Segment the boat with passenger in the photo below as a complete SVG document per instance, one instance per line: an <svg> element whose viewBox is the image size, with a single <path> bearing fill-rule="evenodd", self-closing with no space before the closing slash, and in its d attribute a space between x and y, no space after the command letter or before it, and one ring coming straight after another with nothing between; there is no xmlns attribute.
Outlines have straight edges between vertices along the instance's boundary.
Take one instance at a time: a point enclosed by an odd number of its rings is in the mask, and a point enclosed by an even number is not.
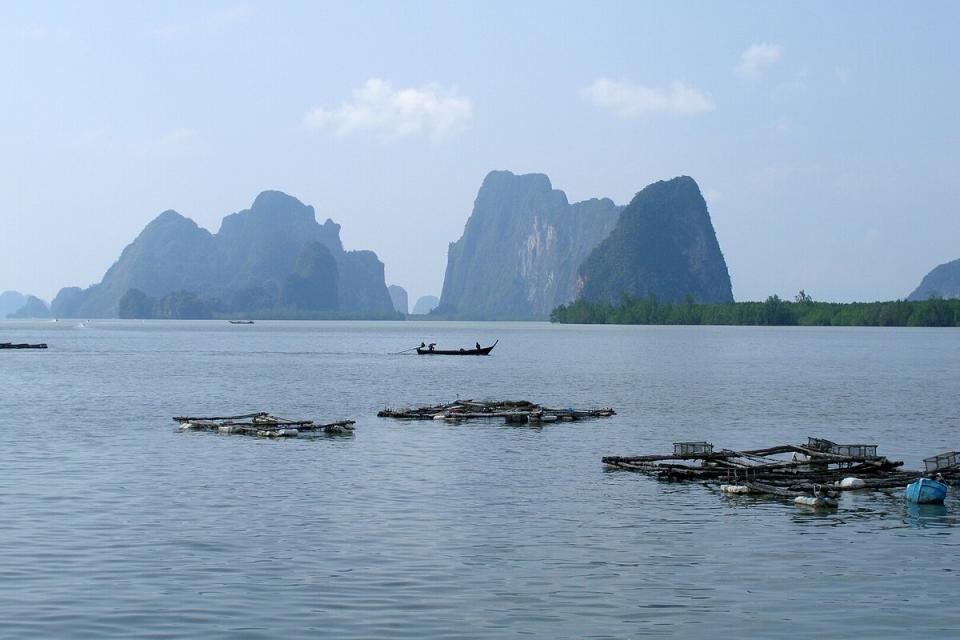
<svg viewBox="0 0 960 640"><path fill-rule="evenodd" d="M474 348L470 349L461 348L457 350L450 349L446 350L436 349L436 343L431 343L428 345L422 342L420 346L416 348L417 355L489 355L493 348L498 344L498 340L488 347L483 347L477 342Z"/></svg>

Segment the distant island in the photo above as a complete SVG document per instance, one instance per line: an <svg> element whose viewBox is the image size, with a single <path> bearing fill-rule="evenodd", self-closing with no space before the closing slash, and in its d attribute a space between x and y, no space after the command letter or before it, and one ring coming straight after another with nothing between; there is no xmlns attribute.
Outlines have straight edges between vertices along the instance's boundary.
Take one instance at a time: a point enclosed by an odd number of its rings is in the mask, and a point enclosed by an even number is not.
<svg viewBox="0 0 960 640"><path fill-rule="evenodd" d="M19 319L48 319L52 317L50 309L46 302L35 296L10 290L0 293L0 318Z"/></svg>
<svg viewBox="0 0 960 640"><path fill-rule="evenodd" d="M433 309L439 305L439 298L431 295L420 296L413 307L412 314L417 315L425 315L430 313Z"/></svg>
<svg viewBox="0 0 960 640"><path fill-rule="evenodd" d="M339 236L340 226L329 219L322 225L317 222L313 208L280 191L266 191L257 196L251 208L225 217L215 235L172 210L162 213L145 227L98 283L86 289L71 286L61 290L52 303L52 312L56 317L198 319L216 317L296 319L334 318L357 319L399 319L384 281L384 266L372 251L345 251Z"/></svg>
<svg viewBox="0 0 960 640"><path fill-rule="evenodd" d="M48 319L52 317L50 310L46 303L35 296L27 295L22 305L14 311L6 314L6 317L12 319Z"/></svg>
<svg viewBox="0 0 960 640"><path fill-rule="evenodd" d="M936 298L920 301L899 300L890 302L852 303L815 302L802 290L793 301L786 301L773 294L763 302L734 302L715 304L698 304L690 297L680 303L660 302L654 297L641 299L625 297L618 302L592 302L581 300L556 308L551 315L551 322L570 324L698 325L801 326L960 327L960 299L947 300Z"/></svg>
<svg viewBox="0 0 960 640"><path fill-rule="evenodd" d="M17 311L26 304L28 296L17 291L8 290L0 293L0 318L5 318L9 314Z"/></svg>
<svg viewBox="0 0 960 640"><path fill-rule="evenodd" d="M398 285L388 285L388 290L394 309L399 313L405 316L409 313L408 293L404 288Z"/></svg>

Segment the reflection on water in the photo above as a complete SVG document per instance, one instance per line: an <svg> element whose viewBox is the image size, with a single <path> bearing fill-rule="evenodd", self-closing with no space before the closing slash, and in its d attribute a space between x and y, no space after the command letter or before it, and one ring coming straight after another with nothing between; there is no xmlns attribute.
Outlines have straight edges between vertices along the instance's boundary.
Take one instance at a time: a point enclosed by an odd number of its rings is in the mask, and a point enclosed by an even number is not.
<svg viewBox="0 0 960 640"><path fill-rule="evenodd" d="M948 565L957 550L954 522L960 507L952 489L945 506L908 505L900 492L844 492L835 511L802 510L789 501L753 496L727 496L701 484L663 483L631 472L604 472L601 456L667 452L676 440L702 440L737 449L805 440L807 436L880 444L880 452L919 469L923 456L957 448L960 332L944 330L632 327L557 327L534 323L355 323L259 322L240 331L225 322L91 322L80 332L73 323L0 323L0 340L50 343L49 351L3 354L0 366L0 637L243 637L247 638L492 637L889 637L957 634L956 583ZM456 398L529 399L557 406L614 406L619 415L601 421L539 425L404 423L375 418L380 408L448 401ZM255 412L357 422L354 437L276 440L177 432L171 415ZM457 345L499 340L490 358L428 358L389 355L423 341Z"/></svg>
<svg viewBox="0 0 960 640"><path fill-rule="evenodd" d="M957 505L955 499L952 506L954 507L952 514L945 504L917 504L909 501L905 501L906 509L906 515L905 522L915 527L922 528L953 527L956 523L956 513Z"/></svg>

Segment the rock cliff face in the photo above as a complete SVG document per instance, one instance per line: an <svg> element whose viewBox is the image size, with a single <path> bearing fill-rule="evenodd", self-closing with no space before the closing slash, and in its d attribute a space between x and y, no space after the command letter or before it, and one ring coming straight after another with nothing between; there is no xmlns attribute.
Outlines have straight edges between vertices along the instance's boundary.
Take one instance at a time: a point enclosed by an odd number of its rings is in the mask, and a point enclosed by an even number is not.
<svg viewBox="0 0 960 640"><path fill-rule="evenodd" d="M655 296L663 302L679 302L689 295L698 303L733 302L729 274L713 228L705 202L695 181L691 177L684 176L650 185L637 194L624 210L611 234L594 249L580 267L578 285L579 297L592 301L617 301L623 293L635 297Z"/></svg>
<svg viewBox="0 0 960 640"><path fill-rule="evenodd" d="M909 295L908 300L925 300L933 296L938 296L945 299L952 298L960 298L960 258L953 261L937 266L924 277L918 287Z"/></svg>
<svg viewBox="0 0 960 640"><path fill-rule="evenodd" d="M268 316L271 309L299 312L320 311L344 311L379 317L394 313L384 280L383 264L370 251L344 251L339 236L340 227L329 219L322 225L316 222L314 209L281 192L269 191L259 194L251 208L225 217L217 234L212 234L174 211L166 211L149 223L135 240L125 248L117 262L105 273L102 282L84 290L64 288L52 305L58 316L77 317L115 317L119 300L132 288L149 297L160 299L176 291L197 294L209 308L227 313L262 312Z"/></svg>
<svg viewBox="0 0 960 640"><path fill-rule="evenodd" d="M408 293L403 287L396 285L388 285L388 291L392 301L394 309L399 313L407 315L409 311Z"/></svg>
<svg viewBox="0 0 960 640"><path fill-rule="evenodd" d="M574 298L577 268L587 255L614 227L621 209L609 199L595 199L571 205L562 191L553 189L548 178L541 174L516 175L507 171L494 171L487 175L480 189L462 237L450 246L442 294L437 312L453 316L477 319L546 317L553 308Z"/></svg>

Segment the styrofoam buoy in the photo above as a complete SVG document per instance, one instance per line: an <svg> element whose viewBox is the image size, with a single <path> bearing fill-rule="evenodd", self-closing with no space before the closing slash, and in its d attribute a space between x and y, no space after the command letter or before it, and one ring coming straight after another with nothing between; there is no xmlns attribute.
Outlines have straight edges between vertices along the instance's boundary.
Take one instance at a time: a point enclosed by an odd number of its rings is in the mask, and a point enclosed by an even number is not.
<svg viewBox="0 0 960 640"><path fill-rule="evenodd" d="M720 490L722 493L737 494L744 494L751 493L751 489L746 486L742 485L720 484Z"/></svg>
<svg viewBox="0 0 960 640"><path fill-rule="evenodd" d="M850 489L857 489L862 488L866 486L865 480L855 477L848 477L843 479L842 479L839 485L841 488Z"/></svg>
<svg viewBox="0 0 960 640"><path fill-rule="evenodd" d="M808 506L818 508L831 508L837 506L837 501L823 496L799 496L794 498L794 503L798 505Z"/></svg>

